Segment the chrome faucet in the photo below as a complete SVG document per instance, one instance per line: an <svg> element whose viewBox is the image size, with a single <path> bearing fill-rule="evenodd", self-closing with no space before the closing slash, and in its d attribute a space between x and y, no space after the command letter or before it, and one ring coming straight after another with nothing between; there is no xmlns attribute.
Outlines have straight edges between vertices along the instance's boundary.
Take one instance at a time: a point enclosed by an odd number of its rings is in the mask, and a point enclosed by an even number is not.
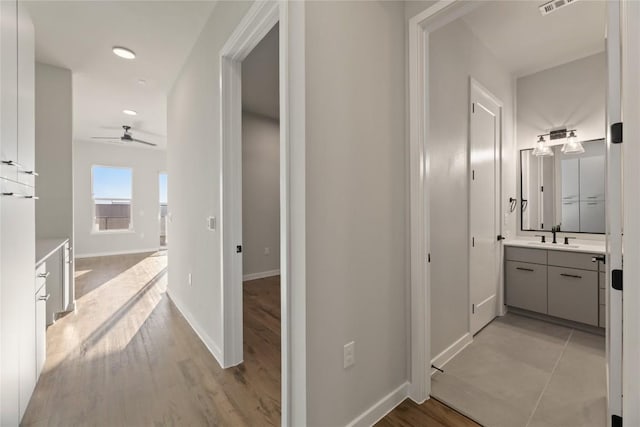
<svg viewBox="0 0 640 427"><path fill-rule="evenodd" d="M560 232L560 225L555 225L557 226L552 226L551 231L553 236L553 240L552 243L555 244L557 243L556 237L556 233L559 232Z"/></svg>

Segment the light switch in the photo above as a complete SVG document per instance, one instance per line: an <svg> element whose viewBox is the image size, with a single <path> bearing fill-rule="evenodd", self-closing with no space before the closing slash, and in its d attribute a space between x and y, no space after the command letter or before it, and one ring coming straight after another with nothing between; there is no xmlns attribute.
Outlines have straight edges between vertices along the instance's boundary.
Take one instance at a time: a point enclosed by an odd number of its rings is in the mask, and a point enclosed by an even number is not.
<svg viewBox="0 0 640 427"><path fill-rule="evenodd" d="M207 226L209 230L214 231L215 231L216 227L216 217L212 216L211 216L207 218Z"/></svg>
<svg viewBox="0 0 640 427"><path fill-rule="evenodd" d="M343 364L345 370L355 364L355 342L353 341L344 345L343 355L344 357Z"/></svg>

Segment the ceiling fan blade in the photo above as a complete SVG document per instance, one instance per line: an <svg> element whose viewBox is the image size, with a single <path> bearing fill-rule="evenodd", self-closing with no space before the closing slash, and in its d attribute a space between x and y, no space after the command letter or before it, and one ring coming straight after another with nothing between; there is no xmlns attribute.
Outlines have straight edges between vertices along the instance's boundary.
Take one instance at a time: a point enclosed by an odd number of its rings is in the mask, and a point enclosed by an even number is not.
<svg viewBox="0 0 640 427"><path fill-rule="evenodd" d="M157 146L157 144L141 140L133 138L132 137L131 141L148 145L153 146Z"/></svg>
<svg viewBox="0 0 640 427"><path fill-rule="evenodd" d="M95 139L105 139L116 140L120 140L121 138L120 136L112 137L97 137L95 136L90 138Z"/></svg>

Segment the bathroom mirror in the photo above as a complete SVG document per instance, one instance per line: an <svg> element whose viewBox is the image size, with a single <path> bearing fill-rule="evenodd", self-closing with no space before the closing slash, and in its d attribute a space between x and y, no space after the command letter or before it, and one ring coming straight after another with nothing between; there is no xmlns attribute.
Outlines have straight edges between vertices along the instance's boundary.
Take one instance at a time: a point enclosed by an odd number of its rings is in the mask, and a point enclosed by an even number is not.
<svg viewBox="0 0 640 427"><path fill-rule="evenodd" d="M554 156L538 157L533 154L533 149L520 150L521 231L550 231L554 225L560 225L561 231L567 232L601 234L605 234L605 155L606 149L604 139L582 142L585 150L582 154L565 154L561 152L562 145L552 146Z"/></svg>

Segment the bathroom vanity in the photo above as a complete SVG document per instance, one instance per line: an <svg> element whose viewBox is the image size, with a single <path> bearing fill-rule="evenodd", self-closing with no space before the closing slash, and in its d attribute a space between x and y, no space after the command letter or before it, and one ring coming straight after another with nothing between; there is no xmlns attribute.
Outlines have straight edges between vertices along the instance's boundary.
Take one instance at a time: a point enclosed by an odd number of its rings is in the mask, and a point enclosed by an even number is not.
<svg viewBox="0 0 640 427"><path fill-rule="evenodd" d="M562 245L524 240L504 241L504 266L505 304L510 307L596 327L606 328L605 265L599 259L605 252L604 243Z"/></svg>

